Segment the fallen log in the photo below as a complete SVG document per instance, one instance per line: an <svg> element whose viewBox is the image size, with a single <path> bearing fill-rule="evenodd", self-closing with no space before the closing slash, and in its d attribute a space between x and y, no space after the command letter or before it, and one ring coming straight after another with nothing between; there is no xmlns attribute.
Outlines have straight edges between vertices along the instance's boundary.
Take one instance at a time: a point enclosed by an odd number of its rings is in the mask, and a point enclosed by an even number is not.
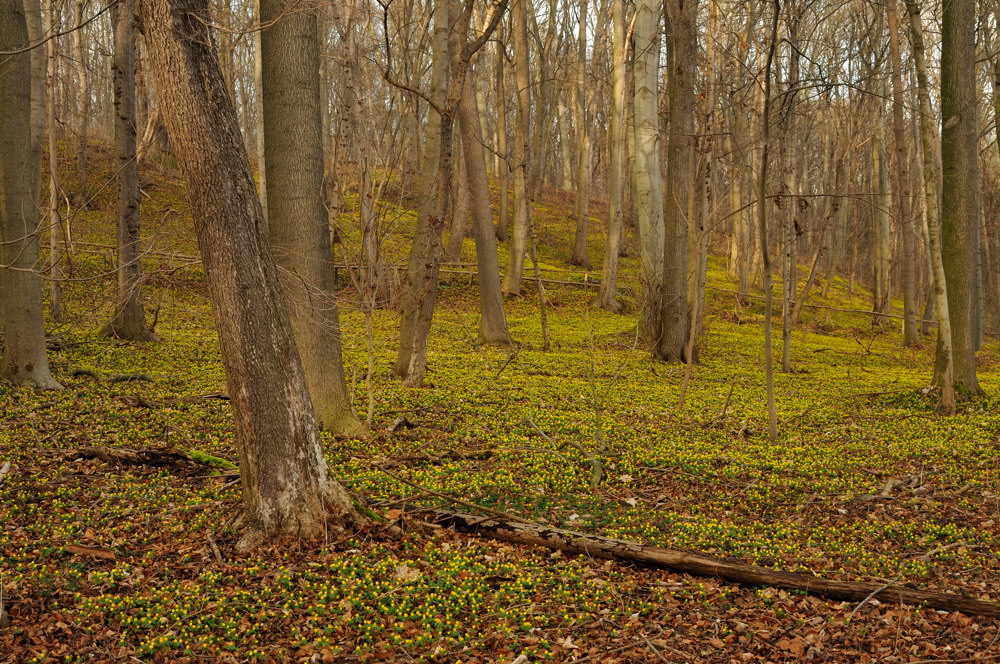
<svg viewBox="0 0 1000 664"><path fill-rule="evenodd" d="M702 577L713 577L741 585L774 587L789 590L796 590L832 600L865 602L875 598L882 602L923 606L939 610L960 611L968 615L1000 617L1000 602L975 599L954 594L920 590L897 585L828 580L805 573L790 572L736 562L700 553L649 546L624 540L608 538L531 523L445 510L413 507L406 511L429 515L436 524L506 542L539 546L571 553L665 568Z"/></svg>
<svg viewBox="0 0 1000 664"><path fill-rule="evenodd" d="M102 446L94 446L75 449L61 450L56 450L60 455L74 459L84 458L89 459L97 459L107 463L137 466L165 467L185 471L200 470L207 467L218 468L230 468L235 466L227 461L225 467L218 462L223 460L194 450L190 453L154 450L138 450L126 448L118 448Z"/></svg>

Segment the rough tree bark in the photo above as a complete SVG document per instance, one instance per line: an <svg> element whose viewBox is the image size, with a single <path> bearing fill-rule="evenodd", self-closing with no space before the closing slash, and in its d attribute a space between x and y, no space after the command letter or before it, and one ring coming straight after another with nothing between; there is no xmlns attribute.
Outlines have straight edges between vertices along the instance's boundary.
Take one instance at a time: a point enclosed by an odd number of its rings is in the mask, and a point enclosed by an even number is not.
<svg viewBox="0 0 1000 664"><path fill-rule="evenodd" d="M975 0L952 0L943 4L941 72L941 105L942 119L941 142L942 170L941 219L942 254L952 325L954 379L956 387L972 397L982 394L976 374L977 333L981 309L978 305L982 296L979 280L980 179L978 142L979 126L976 72L976 30L977 16Z"/></svg>
<svg viewBox="0 0 1000 664"><path fill-rule="evenodd" d="M21 51L5 57L0 72L0 239L3 243L2 297L0 303L5 341L0 376L14 384L47 389L60 389L61 385L51 376L47 357L42 302L42 286L38 273L38 215L39 151L32 148L31 111L31 68L29 52L23 51L29 42L24 9L20 0L0 0L0 51Z"/></svg>
<svg viewBox="0 0 1000 664"><path fill-rule="evenodd" d="M686 349L690 324L687 299L688 221L690 191L694 184L693 172L694 94L697 43L695 19L697 15L697 0L666 0L665 11L669 75L668 86L669 128L667 150L668 168L665 193L664 248L660 331L656 352L657 358L669 362L687 362Z"/></svg>
<svg viewBox="0 0 1000 664"><path fill-rule="evenodd" d="M154 81L174 152L188 188L196 230L219 334L236 428L244 506L242 548L250 548L264 540L290 535L313 537L324 534L328 517L350 525L361 519L345 489L330 477L301 365L282 298L266 226L234 108L215 56L206 0L138 0L138 9Z"/></svg>
<svg viewBox="0 0 1000 664"><path fill-rule="evenodd" d="M261 33L262 95L264 141L264 164L269 232L285 302L316 417L320 426L337 435L365 436L369 429L354 415L344 377L331 236L323 195L323 150L319 76L319 43L317 17L313 8L286 0L260 0L261 22L265 27Z"/></svg>

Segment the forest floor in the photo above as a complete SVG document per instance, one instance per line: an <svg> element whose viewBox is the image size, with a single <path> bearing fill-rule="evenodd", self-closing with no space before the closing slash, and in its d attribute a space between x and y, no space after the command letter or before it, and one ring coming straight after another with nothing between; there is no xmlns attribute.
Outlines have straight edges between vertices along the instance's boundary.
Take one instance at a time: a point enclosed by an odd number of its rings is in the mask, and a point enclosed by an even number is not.
<svg viewBox="0 0 1000 664"><path fill-rule="evenodd" d="M742 587L710 579L483 540L441 528L408 530L404 536L330 534L326 542L290 541L245 555L235 552L239 488L230 471L178 471L108 463L72 452L89 446L201 452L236 461L232 427L225 394L225 380L201 273L181 187L174 174L162 173L146 184L143 211L149 241L147 298L160 343L134 344L101 338L113 287L105 246L113 237L110 188L72 222L77 242L65 322L53 326L52 368L66 390L36 393L0 385L0 464L12 463L0 484L0 592L13 624L0 632L0 662L506 662L982 662L1000 660L1000 620L880 602L836 602L767 587ZM834 309L808 309L792 337L794 373L776 375L780 442L767 441L760 304L739 305L719 256L710 261L708 309L700 356L680 405L684 367L657 363L634 337L637 256L623 258L626 313L614 315L589 307L593 288L549 284L551 350L544 352L535 291L506 303L515 348L477 344L477 293L464 274L453 274L439 292L426 388L405 389L391 375L398 315L374 311L370 337L350 289L344 290L342 322L345 363L359 414L372 417L371 440L325 439L334 475L366 499L449 507L448 502L402 481L553 526L706 553L835 579L898 583L1000 601L1000 378L995 341L981 355L980 379L988 395L947 418L934 415L931 348L905 349L895 325L873 330L870 316L840 310L869 307L864 291L836 277L823 297L824 280L811 301ZM585 278L566 263L570 235L567 196L551 194L535 206L542 263L570 282ZM388 256L400 260L412 211L403 204L384 207ZM348 263L357 244L346 211L338 259ZM590 483L595 456L608 471L596 489ZM599 267L603 238L594 219L593 263ZM370 386L365 379L371 351L375 369Z"/></svg>

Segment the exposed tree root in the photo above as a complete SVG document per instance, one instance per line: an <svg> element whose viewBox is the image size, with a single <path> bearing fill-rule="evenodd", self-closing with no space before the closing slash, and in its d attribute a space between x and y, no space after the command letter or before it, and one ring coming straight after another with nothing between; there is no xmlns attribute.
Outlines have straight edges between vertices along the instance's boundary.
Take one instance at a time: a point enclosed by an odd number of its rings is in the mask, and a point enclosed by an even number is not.
<svg viewBox="0 0 1000 664"><path fill-rule="evenodd" d="M570 553L666 568L698 576L718 578L741 585L760 585L800 591L833 600L862 602L875 598L882 602L905 604L990 617L1000 617L1000 603L947 593L920 590L897 585L827 580L809 574L778 570L735 562L700 553L656 547L525 522L438 509L411 508L410 511L428 514L436 524L451 526L457 530L508 542L546 547Z"/></svg>

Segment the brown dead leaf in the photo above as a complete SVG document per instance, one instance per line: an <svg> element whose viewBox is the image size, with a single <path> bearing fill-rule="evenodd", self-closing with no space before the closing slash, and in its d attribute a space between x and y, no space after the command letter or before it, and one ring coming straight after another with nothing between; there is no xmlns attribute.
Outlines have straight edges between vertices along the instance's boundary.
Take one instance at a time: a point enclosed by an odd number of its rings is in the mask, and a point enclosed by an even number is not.
<svg viewBox="0 0 1000 664"><path fill-rule="evenodd" d="M108 549L77 545L66 545L65 551L72 554L83 555L106 560L116 560L116 556L114 552Z"/></svg>

